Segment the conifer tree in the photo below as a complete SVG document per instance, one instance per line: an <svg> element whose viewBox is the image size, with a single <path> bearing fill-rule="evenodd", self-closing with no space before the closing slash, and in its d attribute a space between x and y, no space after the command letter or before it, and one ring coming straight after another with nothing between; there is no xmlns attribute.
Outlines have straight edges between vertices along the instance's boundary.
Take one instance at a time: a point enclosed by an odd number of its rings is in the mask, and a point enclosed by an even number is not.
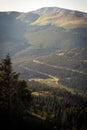
<svg viewBox="0 0 87 130"><path fill-rule="evenodd" d="M32 98L31 99L31 94L28 88L26 81L22 80L19 80L19 74L13 71L12 66L11 59L9 55L10 54L8 54L5 59L1 60L0 67L0 108L1 114L3 110L3 113L8 114L10 116L14 114L14 113L18 114L19 113L23 113L24 111L24 110L28 109L30 102Z"/></svg>

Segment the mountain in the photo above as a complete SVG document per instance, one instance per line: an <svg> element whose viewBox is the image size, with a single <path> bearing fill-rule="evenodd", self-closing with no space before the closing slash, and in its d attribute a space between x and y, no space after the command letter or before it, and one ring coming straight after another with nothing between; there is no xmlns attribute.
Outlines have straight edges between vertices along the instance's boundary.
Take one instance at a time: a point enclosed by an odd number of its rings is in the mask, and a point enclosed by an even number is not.
<svg viewBox="0 0 87 130"><path fill-rule="evenodd" d="M62 49L69 49L81 47L87 47L87 13L76 11L64 9L56 7L49 7L45 8L42 8L38 10L26 13L20 12L0 12L0 57L3 57L9 52L12 57L19 61L19 60L23 59L22 60L29 58L32 58L40 56L47 55L51 53L55 52Z"/></svg>
<svg viewBox="0 0 87 130"><path fill-rule="evenodd" d="M71 28L76 27L80 27L85 25L87 28L87 20L86 22L87 18L87 14L82 12L69 10L55 7L56 8L51 7L49 8L43 8L36 11L34 12L40 15L40 18L36 20L33 24L38 25L45 25L50 24L66 28L66 27Z"/></svg>
<svg viewBox="0 0 87 130"><path fill-rule="evenodd" d="M14 89L14 84L11 90L14 91L9 91L10 88L4 87L8 85L3 84L3 73L6 78L4 71L9 69L5 66L1 66L0 79L2 84L0 90L0 115L1 113L0 120L1 124L6 123L8 127L14 129L19 128L30 129L53 130L86 130L87 126L86 120L87 114L87 13L55 7L48 7L42 8L37 10L26 13L22 12L0 12L0 62L4 58L7 53L10 53L13 65L13 69L14 70L20 73L20 77L13 71L15 77L9 76L11 85L16 82L16 85ZM29 97L30 97L27 90L31 90L33 102L32 100L30 105L26 101L26 97L30 101ZM18 78L23 79L23 81L24 82L19 82ZM22 106L22 108L18 105L19 101ZM15 91L20 89L21 87L21 91ZM6 97L10 94L9 98ZM22 97L24 102L21 101ZM24 80L28 81L26 83ZM28 83L28 89L27 86Z"/></svg>
<svg viewBox="0 0 87 130"><path fill-rule="evenodd" d="M73 89L86 92L87 90L86 86L87 80L87 76L86 72L87 70L86 68L87 64L86 60L87 60L86 54L87 56L87 14L82 12L63 9L55 7L51 8L44 8L34 11L26 13L20 12L22 13L16 12L1 12L0 15L0 57L3 57L9 52L14 62L14 66L18 71L22 73L22 74L21 78L25 78L27 79L29 78L38 81L38 79L42 80L40 82L48 83L55 84L52 86L58 86L57 83L60 83L64 87L73 90ZM39 59L36 57L40 57Z"/></svg>

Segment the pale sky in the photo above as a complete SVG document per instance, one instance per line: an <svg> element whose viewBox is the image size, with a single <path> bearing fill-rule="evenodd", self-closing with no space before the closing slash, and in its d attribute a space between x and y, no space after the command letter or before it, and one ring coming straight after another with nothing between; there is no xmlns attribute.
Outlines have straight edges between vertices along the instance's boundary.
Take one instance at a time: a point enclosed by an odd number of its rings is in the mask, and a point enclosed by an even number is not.
<svg viewBox="0 0 87 130"><path fill-rule="evenodd" d="M38 9L44 7L59 7L69 9L79 10L80 11L87 12L87 0L0 0L0 11L14 11L27 12Z"/></svg>

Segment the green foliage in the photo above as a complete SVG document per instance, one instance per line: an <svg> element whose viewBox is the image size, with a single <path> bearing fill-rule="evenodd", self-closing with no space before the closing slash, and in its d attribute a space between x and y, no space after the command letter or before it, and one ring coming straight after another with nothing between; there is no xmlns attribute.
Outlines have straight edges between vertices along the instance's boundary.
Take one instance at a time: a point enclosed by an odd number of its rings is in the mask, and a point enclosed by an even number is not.
<svg viewBox="0 0 87 130"><path fill-rule="evenodd" d="M6 114L9 116L7 117L12 117L13 114L14 116L14 114L18 116L19 115L23 114L25 111L29 109L30 103L32 99L31 97L31 93L26 82L27 81L21 80L19 80L19 74L13 71L12 66L11 59L9 55L10 54L8 54L5 59L1 60L0 69L0 115Z"/></svg>
<svg viewBox="0 0 87 130"><path fill-rule="evenodd" d="M87 126L87 120L86 122L87 112L87 98L86 96L82 96L77 94L68 92L66 89L62 89L57 87L52 87L45 85L47 84L42 84L34 81L28 82L28 86L25 80L19 80L19 74L13 71L12 66L11 59L9 55L10 54L8 54L5 59L2 60L0 64L0 119L1 123L4 119L4 123L9 122L7 123L16 127L14 128L20 128L20 126L24 128L33 129L49 130L86 130ZM32 90L33 100L31 103L32 99L30 89ZM35 93L36 92L39 94L35 95Z"/></svg>
<svg viewBox="0 0 87 130"><path fill-rule="evenodd" d="M57 130L74 130L72 129L79 130L83 130L83 127L86 130L87 126L86 115L87 117L87 97L82 96L78 94L68 92L67 90L48 86L46 84L42 84L34 81L30 82L29 81L29 86L32 91L34 98L33 97L33 102L31 111L37 115L38 115L42 118L40 119L44 119L45 121L44 123L45 129L50 130L56 129ZM48 92L47 94L45 93Z"/></svg>

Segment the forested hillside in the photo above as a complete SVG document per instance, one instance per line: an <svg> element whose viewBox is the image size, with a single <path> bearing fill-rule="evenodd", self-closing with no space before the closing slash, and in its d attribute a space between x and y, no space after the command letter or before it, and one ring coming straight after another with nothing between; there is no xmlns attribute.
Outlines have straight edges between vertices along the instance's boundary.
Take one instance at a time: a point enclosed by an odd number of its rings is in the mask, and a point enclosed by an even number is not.
<svg viewBox="0 0 87 130"><path fill-rule="evenodd" d="M81 93L87 93L87 49L85 48L77 48L79 49L63 50L59 51L46 56L41 56L37 58L30 60L25 60L24 62L20 62L15 65L15 69L22 73L21 78L24 78L28 80L32 80L39 81L39 82L48 84L50 86L54 86L58 87L59 84L63 85L66 88L71 90L74 91L74 90Z"/></svg>
<svg viewBox="0 0 87 130"><path fill-rule="evenodd" d="M0 122L6 124L9 128L13 129L22 128L31 129L36 128L34 129L52 130L56 129L56 130L60 129L61 130L69 129L70 130L86 130L87 126L86 118L87 116L87 96L75 93L76 92L70 92L64 88L61 89L61 85L60 87L51 87L48 85L37 82L33 80L34 81L29 81L28 84L23 80L19 80L18 77L19 77L18 73L14 72L12 68L11 58L8 54L5 59L1 60L0 67ZM30 92L31 89L31 94Z"/></svg>

